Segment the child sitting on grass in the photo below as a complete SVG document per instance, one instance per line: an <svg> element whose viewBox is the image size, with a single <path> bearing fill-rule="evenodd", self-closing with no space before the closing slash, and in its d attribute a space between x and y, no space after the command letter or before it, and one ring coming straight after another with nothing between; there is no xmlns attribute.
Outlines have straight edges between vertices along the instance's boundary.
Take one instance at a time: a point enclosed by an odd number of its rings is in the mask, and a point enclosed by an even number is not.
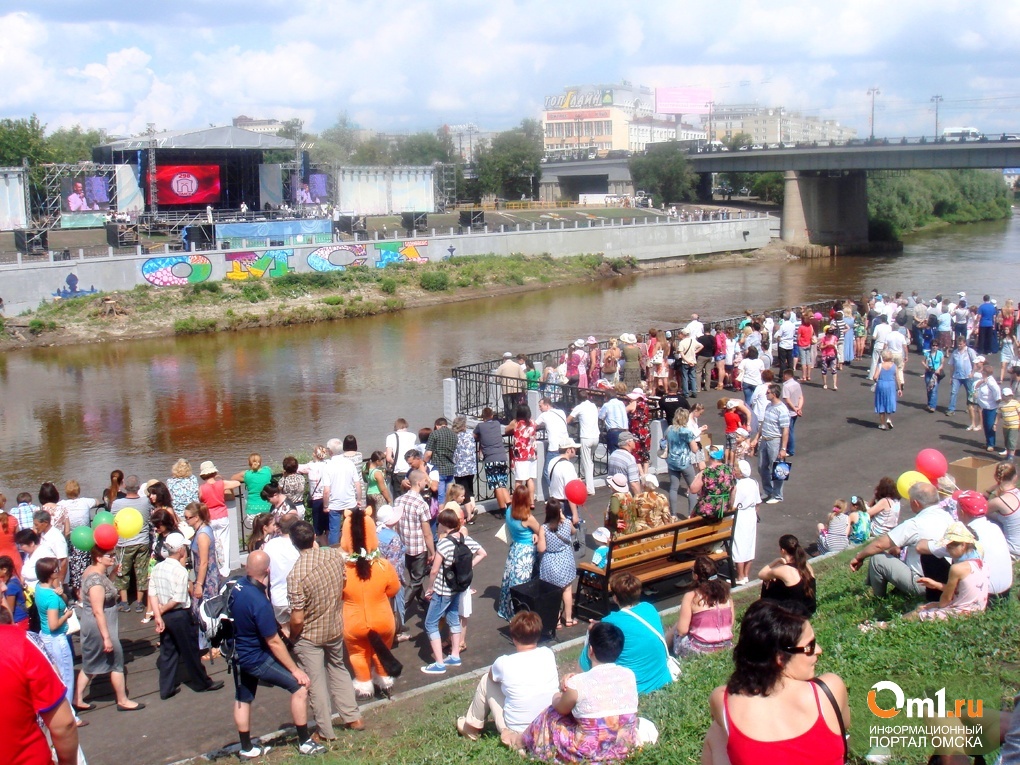
<svg viewBox="0 0 1020 765"><path fill-rule="evenodd" d="M846 549L849 544L850 523L846 511L849 506L845 499L837 499L834 503L826 524L819 523L817 526L818 530L818 545L820 553L836 552Z"/></svg>

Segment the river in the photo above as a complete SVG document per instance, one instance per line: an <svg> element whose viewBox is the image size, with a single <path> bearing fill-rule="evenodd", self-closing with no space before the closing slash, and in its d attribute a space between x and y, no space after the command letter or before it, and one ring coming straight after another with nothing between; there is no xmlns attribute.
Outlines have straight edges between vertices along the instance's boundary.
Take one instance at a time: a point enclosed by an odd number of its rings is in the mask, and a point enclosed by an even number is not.
<svg viewBox="0 0 1020 765"><path fill-rule="evenodd" d="M454 366L498 357L505 351L539 351L592 334L600 338L659 325L677 325L696 310L703 318L733 316L747 307L762 309L880 290L919 290L923 296L962 290L977 298L986 290L1000 300L1020 295L1020 224L1015 220L957 226L910 237L902 255L707 267L410 310L401 313L332 323L213 335L7 352L0 358L0 487L11 504L17 491L37 491L41 481L79 480L85 496L98 496L114 467L144 479L168 477L172 463L183 455L194 464L211 458L226 475L245 468L248 452L258 451L269 464L335 436L355 434L365 455L379 447L397 415L405 417L416 430L442 414L442 381Z"/></svg>

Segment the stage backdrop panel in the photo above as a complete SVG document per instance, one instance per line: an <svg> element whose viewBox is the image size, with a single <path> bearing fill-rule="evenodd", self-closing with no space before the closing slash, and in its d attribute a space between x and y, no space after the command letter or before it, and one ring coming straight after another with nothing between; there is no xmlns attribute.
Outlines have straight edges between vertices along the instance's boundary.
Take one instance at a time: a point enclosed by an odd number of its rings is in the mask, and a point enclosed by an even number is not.
<svg viewBox="0 0 1020 765"><path fill-rule="evenodd" d="M116 165L115 178L117 194L117 211L137 214L144 213L144 197L139 183L136 166L128 165Z"/></svg>
<svg viewBox="0 0 1020 765"><path fill-rule="evenodd" d="M0 230L7 231L26 228L28 221L25 205L25 177L22 171L4 171L0 177Z"/></svg>
<svg viewBox="0 0 1020 765"><path fill-rule="evenodd" d="M282 169L280 164L264 164L259 166L260 196L260 208L264 210L267 203L276 208L283 204L283 194Z"/></svg>
<svg viewBox="0 0 1020 765"><path fill-rule="evenodd" d="M432 212L435 208L432 167L363 168L340 168L338 178L338 205L342 211L362 215L378 215L412 211Z"/></svg>
<svg viewBox="0 0 1020 765"><path fill-rule="evenodd" d="M158 205L191 205L220 202L221 190L220 169L218 165L169 165L157 167L156 172L158 201Z"/></svg>
<svg viewBox="0 0 1020 765"><path fill-rule="evenodd" d="M422 212L432 212L435 208L433 175L430 168L426 170L404 170L398 169L394 172L391 183L391 199L393 212L415 211Z"/></svg>

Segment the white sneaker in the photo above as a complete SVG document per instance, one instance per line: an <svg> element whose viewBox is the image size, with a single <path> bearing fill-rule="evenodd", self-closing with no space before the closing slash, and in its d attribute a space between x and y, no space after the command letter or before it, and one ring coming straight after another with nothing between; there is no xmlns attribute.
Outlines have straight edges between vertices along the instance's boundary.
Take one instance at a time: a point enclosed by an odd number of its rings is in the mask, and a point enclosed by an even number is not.
<svg viewBox="0 0 1020 765"><path fill-rule="evenodd" d="M273 747L253 744L252 748L248 750L239 750L238 755L243 759L257 759L267 754Z"/></svg>
<svg viewBox="0 0 1020 765"><path fill-rule="evenodd" d="M783 501L782 498L775 497L771 497L765 501L765 504L775 504L779 503Z"/></svg>
<svg viewBox="0 0 1020 765"><path fill-rule="evenodd" d="M745 585L749 583L749 579L747 578L743 578L735 580L735 584L736 586L740 586Z"/></svg>
<svg viewBox="0 0 1020 765"><path fill-rule="evenodd" d="M324 754L327 750L325 746L309 738L309 739L299 745L298 752L302 755L319 755Z"/></svg>

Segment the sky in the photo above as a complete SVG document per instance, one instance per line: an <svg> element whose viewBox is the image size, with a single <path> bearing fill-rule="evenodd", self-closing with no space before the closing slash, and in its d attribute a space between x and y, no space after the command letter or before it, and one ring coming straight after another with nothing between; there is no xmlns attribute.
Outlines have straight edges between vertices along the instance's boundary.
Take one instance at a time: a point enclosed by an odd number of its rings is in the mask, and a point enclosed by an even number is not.
<svg viewBox="0 0 1020 765"><path fill-rule="evenodd" d="M871 88L875 88L875 135L890 137L932 135L935 131L934 95L941 95L939 125L973 126L986 133L1020 133L1020 71L1015 32L1020 28L1020 3L1015 0L827 0L607 2L477 0L176 0L172 3L145 0L68 3L63 0L6 0L0 7L0 117L39 116L49 131L78 124L120 136L141 133L151 121L159 131L229 124L234 116L303 120L308 132L321 132L345 112L358 126L385 132L412 132L473 123L481 130L506 130L526 118L540 118L543 99L571 86L628 82L652 87L689 86L712 88L715 103L780 106L870 132Z"/></svg>

